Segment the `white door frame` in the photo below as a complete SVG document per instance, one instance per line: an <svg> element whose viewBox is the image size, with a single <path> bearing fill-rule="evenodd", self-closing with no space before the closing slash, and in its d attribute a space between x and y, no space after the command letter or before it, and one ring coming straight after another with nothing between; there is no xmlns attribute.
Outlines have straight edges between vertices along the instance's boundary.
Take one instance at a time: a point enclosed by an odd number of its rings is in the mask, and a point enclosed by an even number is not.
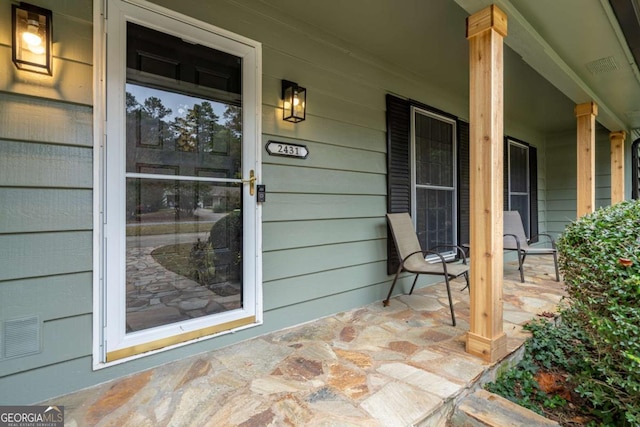
<svg viewBox="0 0 640 427"><path fill-rule="evenodd" d="M243 218L243 280L251 284L243 293L243 308L129 334L125 333L125 251L126 247L124 207L125 199L125 121L124 117L126 70L124 54L126 50L126 21L132 21L156 30L179 36L190 41L243 57L242 78L243 143L242 158L242 177L247 180L250 170L254 170L258 183L261 178L261 88L262 71L261 44L254 41L142 0L107 0L94 0L94 244L93 365L96 369L223 334L262 324L262 278L261 207L249 193L249 185L243 185Z"/></svg>

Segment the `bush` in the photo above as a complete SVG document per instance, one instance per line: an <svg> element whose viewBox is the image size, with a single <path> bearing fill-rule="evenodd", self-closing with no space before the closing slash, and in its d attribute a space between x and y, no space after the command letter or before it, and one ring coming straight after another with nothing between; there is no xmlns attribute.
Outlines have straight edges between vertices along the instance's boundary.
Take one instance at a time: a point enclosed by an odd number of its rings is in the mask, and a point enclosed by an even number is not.
<svg viewBox="0 0 640 427"><path fill-rule="evenodd" d="M560 263L571 304L562 312L563 322L584 334L583 342L586 353L583 362L573 375L574 381L579 384L577 391L593 405L601 419L608 425L640 425L640 207L640 201L619 203L587 215L570 224L557 242Z"/></svg>
<svg viewBox="0 0 640 427"><path fill-rule="evenodd" d="M237 281L241 279L242 265L242 217L241 212L238 208L214 223L211 229L208 242L216 253L215 262L216 273L218 281Z"/></svg>

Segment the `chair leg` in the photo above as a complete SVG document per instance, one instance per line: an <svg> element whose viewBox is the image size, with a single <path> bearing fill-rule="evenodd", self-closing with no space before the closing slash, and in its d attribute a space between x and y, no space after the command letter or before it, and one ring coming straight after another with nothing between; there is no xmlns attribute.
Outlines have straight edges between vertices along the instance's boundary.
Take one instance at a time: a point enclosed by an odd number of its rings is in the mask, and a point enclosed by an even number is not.
<svg viewBox="0 0 640 427"><path fill-rule="evenodd" d="M448 296L449 303L451 312L452 322L453 326L456 326L456 321L454 311L450 287L449 280L448 276L445 275L445 280Z"/></svg>
<svg viewBox="0 0 640 427"><path fill-rule="evenodd" d="M521 255L519 252L518 254L519 267L521 282L523 283L525 282L524 278L523 267L524 259L526 255L526 254Z"/></svg>
<svg viewBox="0 0 640 427"><path fill-rule="evenodd" d="M468 272L464 272L464 276L466 281L466 286L460 290L462 291L466 288L470 295L470 284Z"/></svg>
<svg viewBox="0 0 640 427"><path fill-rule="evenodd" d="M410 295L411 295L414 289L418 279L419 275L420 274L416 274L416 275L411 288L409 294Z"/></svg>
<svg viewBox="0 0 640 427"><path fill-rule="evenodd" d="M557 252L553 252L555 271L556 277L556 281L560 282L559 276L558 263L557 256Z"/></svg>
<svg viewBox="0 0 640 427"><path fill-rule="evenodd" d="M398 268L390 289L386 299L384 300L383 301L383 306L385 307L389 305L389 301L392 293L397 281L399 275L402 269L402 263Z"/></svg>

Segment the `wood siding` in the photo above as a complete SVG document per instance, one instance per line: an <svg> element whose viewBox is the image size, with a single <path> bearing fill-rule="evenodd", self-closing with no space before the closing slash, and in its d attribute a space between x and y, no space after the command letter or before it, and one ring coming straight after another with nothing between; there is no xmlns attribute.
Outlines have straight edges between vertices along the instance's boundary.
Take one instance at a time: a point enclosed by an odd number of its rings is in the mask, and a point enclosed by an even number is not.
<svg viewBox="0 0 640 427"><path fill-rule="evenodd" d="M11 62L10 1L0 0L0 71L0 262L0 332L6 323L17 319L38 318L40 352L20 357L4 357L4 351L0 351L0 402L26 404L77 386L77 380L55 382L50 378L56 371L71 378L71 372L58 369L69 361L90 357L92 342L92 246L93 210L92 5L90 1L77 2L41 1L37 5L54 10L54 64L52 77L18 71ZM24 379L36 372L42 375L37 381ZM90 376L89 364L81 375ZM29 390L39 390L31 396Z"/></svg>
<svg viewBox="0 0 640 427"><path fill-rule="evenodd" d="M560 235L568 224L576 218L576 202L577 198L576 181L577 162L576 157L576 133L574 131L548 136L546 146L546 199L546 217L547 231L556 237ZM596 209L610 204L610 145L607 131L601 127L597 125L595 141L595 156L596 168L595 187Z"/></svg>

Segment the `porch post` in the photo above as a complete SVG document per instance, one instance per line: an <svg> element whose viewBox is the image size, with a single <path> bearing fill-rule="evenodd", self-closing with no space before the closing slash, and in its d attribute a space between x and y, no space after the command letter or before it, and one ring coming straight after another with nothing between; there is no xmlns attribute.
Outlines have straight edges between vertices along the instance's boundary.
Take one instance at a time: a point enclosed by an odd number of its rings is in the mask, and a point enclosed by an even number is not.
<svg viewBox="0 0 640 427"><path fill-rule="evenodd" d="M575 105L575 114L577 118L577 219L582 216L595 210L595 118L598 112L597 105L592 102Z"/></svg>
<svg viewBox="0 0 640 427"><path fill-rule="evenodd" d="M507 17L497 6L492 5L467 18L467 36L470 48L470 246L471 253L470 288L470 329L466 338L466 351L492 363L507 354L507 341L503 329L503 117L503 39L507 33Z"/></svg>
<svg viewBox="0 0 640 427"><path fill-rule="evenodd" d="M624 193L624 144L627 132L621 131L611 132L609 136L611 147L611 205L624 201L625 198Z"/></svg>

